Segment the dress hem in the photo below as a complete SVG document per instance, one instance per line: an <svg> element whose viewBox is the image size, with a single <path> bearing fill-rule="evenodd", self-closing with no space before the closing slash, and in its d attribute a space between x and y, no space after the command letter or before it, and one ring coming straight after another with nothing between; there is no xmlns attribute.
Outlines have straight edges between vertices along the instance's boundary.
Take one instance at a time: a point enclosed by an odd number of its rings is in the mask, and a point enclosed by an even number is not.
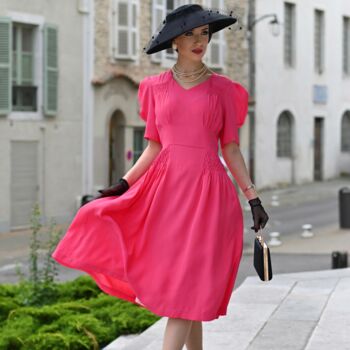
<svg viewBox="0 0 350 350"><path fill-rule="evenodd" d="M226 316L228 312L222 312L216 315L218 316L193 317L188 315L188 313L179 311L166 311L162 308L157 308L156 306L146 303L146 305L140 297L135 294L135 297L133 298L126 294L115 290L108 287L97 281L94 277L94 272L98 272L98 270L90 268L85 265L73 265L68 262L63 258L53 254L52 258L62 265L70 268L86 272L88 274L92 277L99 288L104 292L115 297L128 301L140 307L148 310L156 315L161 317L180 318L188 320L197 321L211 321L217 319L221 316ZM140 300L143 305L136 302L136 298ZM121 281L126 282L118 277L117 278Z"/></svg>

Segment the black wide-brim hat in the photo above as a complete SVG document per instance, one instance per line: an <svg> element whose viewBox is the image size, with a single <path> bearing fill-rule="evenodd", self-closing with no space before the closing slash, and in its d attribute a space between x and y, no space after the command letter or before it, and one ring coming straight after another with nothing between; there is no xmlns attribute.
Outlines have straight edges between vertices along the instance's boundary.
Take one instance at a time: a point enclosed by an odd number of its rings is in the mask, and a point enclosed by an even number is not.
<svg viewBox="0 0 350 350"><path fill-rule="evenodd" d="M217 32L237 22L237 18L233 16L231 11L229 15L225 14L220 11L207 8L197 4L186 4L188 5L183 5L175 9L167 15L161 26L144 49L147 54L151 54L172 47L172 40L176 37L194 28L209 24L210 26L210 33Z"/></svg>

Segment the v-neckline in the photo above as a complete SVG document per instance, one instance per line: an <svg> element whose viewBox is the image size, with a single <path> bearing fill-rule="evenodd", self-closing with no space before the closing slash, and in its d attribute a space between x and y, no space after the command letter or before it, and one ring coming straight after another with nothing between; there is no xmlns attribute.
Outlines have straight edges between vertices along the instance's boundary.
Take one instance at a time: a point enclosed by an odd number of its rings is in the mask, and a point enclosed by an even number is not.
<svg viewBox="0 0 350 350"><path fill-rule="evenodd" d="M177 82L172 73L172 71L170 68L169 72L170 78L181 90L188 91L192 90L210 81L215 73L213 73L205 80L187 89L182 86Z"/></svg>

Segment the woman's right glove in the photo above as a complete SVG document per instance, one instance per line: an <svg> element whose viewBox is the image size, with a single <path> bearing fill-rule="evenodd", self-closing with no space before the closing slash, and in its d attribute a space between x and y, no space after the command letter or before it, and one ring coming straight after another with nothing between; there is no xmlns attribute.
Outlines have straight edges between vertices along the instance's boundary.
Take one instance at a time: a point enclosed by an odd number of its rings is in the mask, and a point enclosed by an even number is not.
<svg viewBox="0 0 350 350"><path fill-rule="evenodd" d="M117 183L109 187L98 191L101 194L96 198L101 198L111 196L119 196L128 190L130 186L126 180L122 178L120 178Z"/></svg>
<svg viewBox="0 0 350 350"><path fill-rule="evenodd" d="M257 232L259 231L261 224L261 228L264 228L269 218L263 207L259 198L259 197L252 199L248 201L251 207L251 208L254 224L255 225L250 228L253 229Z"/></svg>

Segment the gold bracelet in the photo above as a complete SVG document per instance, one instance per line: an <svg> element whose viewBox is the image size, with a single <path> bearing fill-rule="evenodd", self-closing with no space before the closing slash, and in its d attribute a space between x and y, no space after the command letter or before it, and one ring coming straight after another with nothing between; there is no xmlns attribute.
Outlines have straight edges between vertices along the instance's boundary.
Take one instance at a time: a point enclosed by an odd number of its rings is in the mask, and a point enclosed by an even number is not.
<svg viewBox="0 0 350 350"><path fill-rule="evenodd" d="M244 193L248 191L248 190L253 188L254 189L257 187L253 184L252 184L248 186L243 190Z"/></svg>

